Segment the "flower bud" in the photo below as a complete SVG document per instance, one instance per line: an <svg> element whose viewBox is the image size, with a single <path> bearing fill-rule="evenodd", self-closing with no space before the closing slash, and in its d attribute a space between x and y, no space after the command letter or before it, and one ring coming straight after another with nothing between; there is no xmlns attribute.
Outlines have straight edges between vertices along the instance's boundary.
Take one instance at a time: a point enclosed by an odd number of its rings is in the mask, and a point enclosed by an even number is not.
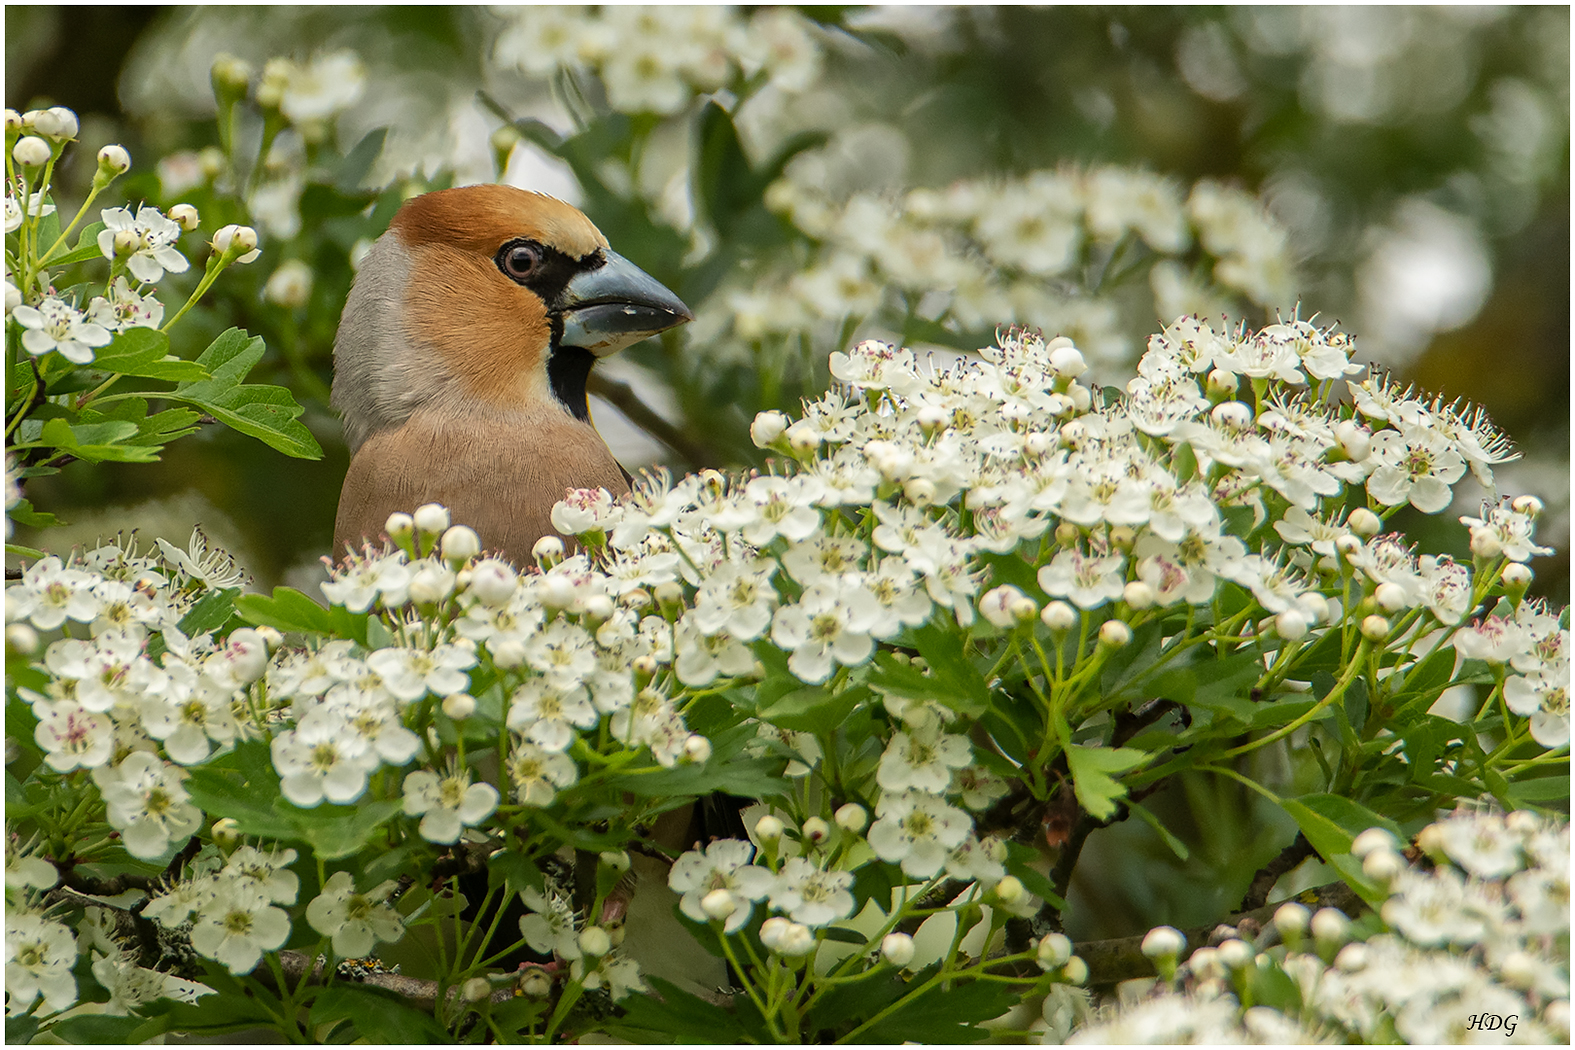
<svg viewBox="0 0 1575 1050"><path fill-rule="evenodd" d="M1017 625L1018 621L1011 609L1012 604L1018 600L1026 597L1021 590L1009 584L995 587L985 593L979 600L980 613L986 621L999 628L1008 629Z"/></svg>
<svg viewBox="0 0 1575 1050"><path fill-rule="evenodd" d="M608 932L600 926L588 926L579 933L578 943L581 950L586 956L599 957L604 955L611 950L611 942Z"/></svg>
<svg viewBox="0 0 1575 1050"><path fill-rule="evenodd" d="M1228 969L1234 971L1242 969L1253 961L1254 954L1250 946L1245 942L1237 938L1231 938L1220 944L1216 950L1216 957L1220 963Z"/></svg>
<svg viewBox="0 0 1575 1050"><path fill-rule="evenodd" d="M1374 598L1380 609L1387 613L1392 613L1408 607L1409 600L1404 588L1394 582L1383 582L1377 587L1374 593Z"/></svg>
<svg viewBox="0 0 1575 1050"><path fill-rule="evenodd" d="M678 583L671 581L664 581L656 586L654 590L654 596L659 608L663 611L664 615L670 615L674 620L681 613L684 599L683 589Z"/></svg>
<svg viewBox="0 0 1575 1050"><path fill-rule="evenodd" d="M1305 906L1296 902L1287 902L1277 909L1272 920L1283 938L1289 943L1294 938L1298 938L1308 930L1311 916L1310 910Z"/></svg>
<svg viewBox="0 0 1575 1050"><path fill-rule="evenodd" d="M1157 602L1157 596L1150 585L1141 581L1131 581L1123 587L1122 599L1131 608L1135 610L1143 610L1151 607Z"/></svg>
<svg viewBox="0 0 1575 1050"><path fill-rule="evenodd" d="M1362 868L1364 875L1378 883L1388 884L1406 868L1403 858L1392 850L1385 849L1371 852L1363 859Z"/></svg>
<svg viewBox="0 0 1575 1050"><path fill-rule="evenodd" d="M884 937L881 943L881 954L885 961L895 967L900 968L906 967L914 957L916 950L913 938L906 933L894 932Z"/></svg>
<svg viewBox="0 0 1575 1050"><path fill-rule="evenodd" d="M128 257L136 253L143 244L140 235L133 230L127 229L115 231L112 241L114 255L121 258Z"/></svg>
<svg viewBox="0 0 1575 1050"><path fill-rule="evenodd" d="M461 721L474 714L476 707L476 701L471 695L462 692L453 694L444 698L441 705L443 713L449 718L455 721Z"/></svg>
<svg viewBox="0 0 1575 1050"><path fill-rule="evenodd" d="M1073 382L1064 393L1071 401L1075 412L1082 413L1089 411L1092 404L1092 396L1090 391L1086 386Z"/></svg>
<svg viewBox="0 0 1575 1050"><path fill-rule="evenodd" d="M222 256L233 256L235 262L245 264L253 261L260 255L257 232L251 227L232 224L222 227L215 233L211 244L214 251Z"/></svg>
<svg viewBox="0 0 1575 1050"><path fill-rule="evenodd" d="M1517 496L1511 503L1511 509L1516 512L1527 516L1534 520L1540 517L1544 509L1543 501L1532 494Z"/></svg>
<svg viewBox="0 0 1575 1050"><path fill-rule="evenodd" d="M1003 905L1010 906L1021 902L1026 897L1027 892L1021 881L1014 876L1006 875L998 882L994 888L995 895Z"/></svg>
<svg viewBox="0 0 1575 1050"><path fill-rule="evenodd" d="M545 998L551 992L551 979L545 971L538 967L533 967L524 971L519 980L519 990L526 997L537 999Z"/></svg>
<svg viewBox="0 0 1575 1050"><path fill-rule="evenodd" d="M56 106L35 115L34 128L37 133L59 141L74 139L79 131L79 122L76 114L68 108Z"/></svg>
<svg viewBox="0 0 1575 1050"><path fill-rule="evenodd" d="M210 81L217 95L237 98L244 97L254 70L250 64L234 55L227 53L219 53L214 58L210 68Z"/></svg>
<svg viewBox="0 0 1575 1050"><path fill-rule="evenodd" d="M5 630L6 645L9 650L20 655L31 655L37 651L39 644L39 639L35 629L28 624L19 622L8 625Z"/></svg>
<svg viewBox="0 0 1575 1050"><path fill-rule="evenodd" d="M1087 371L1087 364L1081 352L1073 345L1064 345L1052 351L1049 357L1049 371L1058 378L1075 379Z"/></svg>
<svg viewBox="0 0 1575 1050"><path fill-rule="evenodd" d="M536 592L543 605L552 610L564 610L573 605L577 595L573 581L561 575L549 575L540 578L536 588Z"/></svg>
<svg viewBox="0 0 1575 1050"><path fill-rule="evenodd" d="M1187 945L1186 936L1172 926L1162 926L1152 929L1144 938L1141 945L1142 955L1158 963L1168 959L1173 971L1176 960Z"/></svg>
<svg viewBox="0 0 1575 1050"><path fill-rule="evenodd" d="M1370 960L1369 950L1365 944L1359 943L1353 943L1347 945L1338 952L1333 961L1333 966L1342 972L1351 973L1360 971L1366 968Z"/></svg>
<svg viewBox="0 0 1575 1050"><path fill-rule="evenodd" d="M738 909L737 902L731 893L725 888L720 888L710 892L703 896L700 902L701 909L710 920L717 921L724 920Z"/></svg>
<svg viewBox="0 0 1575 1050"><path fill-rule="evenodd" d="M1218 426L1230 429L1241 430L1251 424L1253 416L1252 409L1243 402L1233 400L1220 403L1211 412L1211 419Z"/></svg>
<svg viewBox="0 0 1575 1050"><path fill-rule="evenodd" d="M227 853L231 852L241 841L240 825L235 818L223 817L213 822L211 831L214 843L222 850Z"/></svg>
<svg viewBox="0 0 1575 1050"><path fill-rule="evenodd" d="M685 739L684 750L684 759L689 762L701 765L710 759L712 752L712 746L708 738L699 734L691 734Z"/></svg>
<svg viewBox="0 0 1575 1050"><path fill-rule="evenodd" d="M1236 393L1238 385L1238 379L1236 375L1226 370L1217 368L1210 371L1206 379L1206 389L1210 400L1221 400L1232 397Z"/></svg>
<svg viewBox="0 0 1575 1050"><path fill-rule="evenodd" d="M856 834L862 831L868 822L868 814L864 807L855 803L847 803L835 811L834 818L837 825L846 831Z"/></svg>
<svg viewBox="0 0 1575 1050"><path fill-rule="evenodd" d="M1351 511L1347 519L1347 525L1353 533L1361 537L1370 537L1376 535L1383 528L1383 523L1377 514L1366 508L1359 507Z"/></svg>
<svg viewBox="0 0 1575 1050"><path fill-rule="evenodd" d="M800 830L802 838L806 841L817 845L825 841L830 836L830 828L826 821L818 817L809 817L802 825Z"/></svg>
<svg viewBox="0 0 1575 1050"><path fill-rule="evenodd" d="M1390 630L1390 622L1385 618L1378 615L1371 615L1364 618L1360 626L1360 630L1364 638L1375 643L1383 641L1387 636Z"/></svg>
<svg viewBox="0 0 1575 1050"><path fill-rule="evenodd" d="M554 535L546 535L537 540L531 551L532 558L540 564L548 566L555 564L562 560L565 552L565 546L562 540Z"/></svg>
<svg viewBox="0 0 1575 1050"><path fill-rule="evenodd" d="M1503 552L1502 546L1496 535L1485 529L1472 531L1470 542L1470 550L1473 555L1484 560L1493 560L1501 556Z"/></svg>
<svg viewBox="0 0 1575 1050"><path fill-rule="evenodd" d="M1052 932L1042 937L1037 946L1037 962L1042 969L1049 971L1057 969L1065 965L1072 956L1072 943L1066 935L1058 932Z"/></svg>
<svg viewBox="0 0 1575 1050"><path fill-rule="evenodd" d="M414 533L414 521L411 515L403 512L393 512L385 521L384 532L396 545L403 546L411 539Z"/></svg>
<svg viewBox="0 0 1575 1050"><path fill-rule="evenodd" d="M1071 547L1075 545L1080 537L1080 533L1077 527L1071 523L1063 521L1055 528L1054 537L1059 547Z"/></svg>
<svg viewBox="0 0 1575 1050"><path fill-rule="evenodd" d="M1193 976L1200 980L1209 980L1223 977L1225 972L1223 965L1218 958L1216 948L1204 946L1195 950L1189 958L1187 963L1188 969Z"/></svg>
<svg viewBox="0 0 1575 1050"><path fill-rule="evenodd" d="M1285 611L1277 615L1274 620L1275 632L1283 639L1287 641L1298 641L1307 634L1309 625L1303 612L1293 608Z"/></svg>
<svg viewBox="0 0 1575 1050"><path fill-rule="evenodd" d="M1501 575L1502 582L1506 590L1512 592L1524 592L1529 586L1533 578L1532 572L1526 565L1516 562L1510 562L1504 569Z"/></svg>
<svg viewBox="0 0 1575 1050"><path fill-rule="evenodd" d="M293 258L281 264L268 279L264 287L264 299L287 309L301 308L309 303L314 282L313 270L304 262Z"/></svg>
<svg viewBox="0 0 1575 1050"><path fill-rule="evenodd" d="M755 826L755 834L757 839L764 844L773 843L780 839L784 833L785 829L781 819L767 813L759 819Z"/></svg>
<svg viewBox="0 0 1575 1050"><path fill-rule="evenodd" d="M420 566L412 576L408 588L408 593L411 600L418 604L429 605L444 602L452 595L456 584L456 576L445 567L423 561L416 563Z"/></svg>
<svg viewBox="0 0 1575 1050"><path fill-rule="evenodd" d="M1311 931L1321 950L1326 949L1331 952L1334 948L1344 944L1348 937L1350 923L1348 918L1337 909L1325 907L1314 914L1310 924Z"/></svg>
<svg viewBox="0 0 1575 1050"><path fill-rule="evenodd" d="M492 640L488 644L495 666L504 669L511 669L523 666L527 657L523 643L516 640Z"/></svg>
<svg viewBox="0 0 1575 1050"><path fill-rule="evenodd" d="M491 992L491 985L486 977L477 976L466 980L461 986L461 995L466 1001L477 1002L487 998Z"/></svg>
<svg viewBox="0 0 1575 1050"><path fill-rule="evenodd" d="M1130 626L1119 620L1109 620L1100 626L1098 636L1099 642L1109 648L1114 649L1123 648L1132 641L1132 632Z"/></svg>
<svg viewBox="0 0 1575 1050"><path fill-rule="evenodd" d="M5 129L8 134L14 132L19 132L23 126L23 117L17 110L7 107L4 111L4 121Z"/></svg>
<svg viewBox="0 0 1575 1050"><path fill-rule="evenodd" d="M511 566L497 559L489 558L481 561L471 568L468 590L484 605L494 608L501 607L509 601L517 587L517 575Z"/></svg>
<svg viewBox="0 0 1575 1050"><path fill-rule="evenodd" d="M781 937L780 954L791 957L800 957L810 953L817 947L813 933L807 926L791 921Z"/></svg>
<svg viewBox="0 0 1575 1050"><path fill-rule="evenodd" d="M937 493L934 483L927 478L915 477L907 480L903 485L904 495L908 501L918 507L928 507L934 504Z"/></svg>
<svg viewBox="0 0 1575 1050"><path fill-rule="evenodd" d="M631 665L637 676L646 682L655 676L660 667L659 662L651 654L642 654L633 661Z"/></svg>
<svg viewBox="0 0 1575 1050"><path fill-rule="evenodd" d="M788 428L789 421L786 415L778 411L765 411L757 414L750 427L751 439L757 447L766 448L778 440Z"/></svg>
<svg viewBox="0 0 1575 1050"><path fill-rule="evenodd" d="M131 165L129 154L123 146L116 144L109 144L101 148L97 155L99 173L106 178L112 178L128 171Z"/></svg>
<svg viewBox="0 0 1575 1050"><path fill-rule="evenodd" d="M1065 982L1074 985L1083 985L1088 980L1089 972L1087 964L1081 957L1072 956L1062 968L1062 976Z"/></svg>
<svg viewBox="0 0 1575 1050"><path fill-rule="evenodd" d="M759 932L761 943L771 952L780 953L784 937L792 924L789 920L780 916L772 916L763 922Z"/></svg>
<svg viewBox="0 0 1575 1050"><path fill-rule="evenodd" d="M1040 613L1040 619L1051 631L1059 633L1069 630L1077 621L1077 614L1071 605L1063 601L1055 600L1046 604Z"/></svg>
<svg viewBox="0 0 1575 1050"><path fill-rule="evenodd" d="M1358 859L1365 859L1368 855L1377 851L1386 851L1393 852L1395 848L1395 840L1392 834L1382 827L1372 827L1358 834L1353 841L1350 852Z"/></svg>
<svg viewBox="0 0 1575 1050"><path fill-rule="evenodd" d="M938 405L928 404L920 408L915 415L915 420L923 432L928 436L943 428L950 419L950 414Z"/></svg>
<svg viewBox="0 0 1575 1050"><path fill-rule="evenodd" d="M1521 990L1530 990L1536 982L1539 968L1535 957L1523 950L1514 950L1505 955L1499 965L1500 975L1506 984Z"/></svg>
<svg viewBox="0 0 1575 1050"><path fill-rule="evenodd" d="M179 225L187 233L196 230L200 223L200 214L196 207L187 203L180 203L171 207L168 213L168 217Z"/></svg>
<svg viewBox="0 0 1575 1050"><path fill-rule="evenodd" d="M1346 559L1352 558L1363 549L1363 543L1357 535L1347 533L1337 537L1334 543L1336 551Z"/></svg>
<svg viewBox="0 0 1575 1050"><path fill-rule="evenodd" d="M429 537L437 537L447 530L451 523L450 513L443 505L436 503L429 503L417 508L413 516L413 522L418 532Z"/></svg>
<svg viewBox="0 0 1575 1050"><path fill-rule="evenodd" d="M790 449L794 453L798 455L805 455L816 449L822 442L822 435L806 422L800 421L789 426L784 435Z"/></svg>
<svg viewBox="0 0 1575 1050"><path fill-rule="evenodd" d="M1038 616L1039 606L1035 600L1025 595L1013 601L1008 610L1018 624L1029 624Z"/></svg>
<svg viewBox="0 0 1575 1050"><path fill-rule="evenodd" d="M481 547L479 536L473 529L464 525L453 525L443 532L440 544L441 556L447 561L454 563L463 563L479 554Z"/></svg>

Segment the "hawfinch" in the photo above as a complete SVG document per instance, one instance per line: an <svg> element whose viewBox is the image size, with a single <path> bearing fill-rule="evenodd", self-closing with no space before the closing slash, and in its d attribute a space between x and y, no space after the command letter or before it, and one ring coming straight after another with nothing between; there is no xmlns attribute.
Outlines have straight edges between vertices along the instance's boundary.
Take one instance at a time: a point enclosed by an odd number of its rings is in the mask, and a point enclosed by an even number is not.
<svg viewBox="0 0 1575 1050"><path fill-rule="evenodd" d="M590 422L585 384L595 360L693 318L675 294L618 254L584 213L553 197L499 185L481 185L427 193L408 200L364 258L344 309L335 344L332 405L342 413L351 462L338 506L334 550L381 538L388 515L435 501L448 507L454 521L474 527L490 550L523 562L539 537L554 534L549 513L568 488L606 488L615 495L627 491L627 476Z"/></svg>

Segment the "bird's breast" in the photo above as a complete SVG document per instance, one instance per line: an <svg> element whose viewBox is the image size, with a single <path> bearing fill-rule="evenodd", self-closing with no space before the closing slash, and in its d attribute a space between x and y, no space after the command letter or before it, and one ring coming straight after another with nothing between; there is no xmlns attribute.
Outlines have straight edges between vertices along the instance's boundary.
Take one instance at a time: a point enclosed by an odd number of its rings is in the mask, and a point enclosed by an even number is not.
<svg viewBox="0 0 1575 1050"><path fill-rule="evenodd" d="M556 535L550 520L551 509L569 488L606 488L616 496L627 491L624 473L594 428L558 410L530 417L469 419L445 413L417 412L402 425L371 435L353 456L341 495L335 529L335 553L343 554L346 543L358 547L363 539L379 542L388 516L397 511L410 512L424 503L439 502L449 508L453 521L476 529L485 548L521 564L528 562L535 542L544 535Z"/></svg>

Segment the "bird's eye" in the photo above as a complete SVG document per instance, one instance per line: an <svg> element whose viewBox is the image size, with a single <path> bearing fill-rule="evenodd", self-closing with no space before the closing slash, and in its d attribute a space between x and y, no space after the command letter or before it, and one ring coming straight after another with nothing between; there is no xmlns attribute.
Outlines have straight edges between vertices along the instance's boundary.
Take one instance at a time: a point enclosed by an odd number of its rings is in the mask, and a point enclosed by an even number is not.
<svg viewBox="0 0 1575 1050"><path fill-rule="evenodd" d="M504 247L499 254L499 265L505 274L515 280L522 281L532 276L540 262L540 250L535 245L525 242L516 242Z"/></svg>

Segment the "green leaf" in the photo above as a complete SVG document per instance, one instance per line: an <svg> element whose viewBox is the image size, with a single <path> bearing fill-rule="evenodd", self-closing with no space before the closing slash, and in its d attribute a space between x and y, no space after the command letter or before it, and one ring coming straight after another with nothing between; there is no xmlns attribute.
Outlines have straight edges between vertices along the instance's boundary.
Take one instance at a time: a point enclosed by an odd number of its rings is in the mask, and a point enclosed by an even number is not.
<svg viewBox="0 0 1575 1050"><path fill-rule="evenodd" d="M1065 910L1066 902L1055 890L1052 881L1034 866L1034 862L1040 858L1040 852L1027 845L1007 840L1008 859L1006 866L1008 873L1019 879L1028 891L1061 911Z"/></svg>
<svg viewBox="0 0 1575 1050"><path fill-rule="evenodd" d="M224 590L210 591L197 601L178 623L178 629L188 637L218 629L229 620L234 608L234 601L241 588L230 588Z"/></svg>
<svg viewBox="0 0 1575 1050"><path fill-rule="evenodd" d="M76 246L55 257L48 259L46 265L51 268L67 266L82 262L105 258L97 242L98 234L106 228L103 222L93 222L84 227L78 237ZM45 242L46 249L53 241Z"/></svg>
<svg viewBox="0 0 1575 1050"><path fill-rule="evenodd" d="M541 892L545 886L541 869L529 858L515 851L504 850L496 853L488 860L489 881L494 887L500 883L513 893L518 895L528 888Z"/></svg>
<svg viewBox="0 0 1575 1050"><path fill-rule="evenodd" d="M868 686L858 685L833 696L821 687L799 688L756 710L756 717L786 729L820 733L830 733L843 723L856 707L870 698L872 693Z"/></svg>
<svg viewBox="0 0 1575 1050"><path fill-rule="evenodd" d="M937 984L918 995L900 1002L895 1010L859 1035L862 1041L872 1043L897 1043L911 1040L926 1043L949 1043L976 1042L988 1036L990 1032L974 1024L1001 1016L1018 1003L1021 992L1012 985L1002 982L977 981L953 985L949 990Z"/></svg>
<svg viewBox="0 0 1575 1050"><path fill-rule="evenodd" d="M11 1045L24 1044L29 1043L37 1032L40 1023L34 1018L30 1016L9 1017L5 1018L5 1028L6 1044Z"/></svg>
<svg viewBox="0 0 1575 1050"><path fill-rule="evenodd" d="M67 1018L53 1025L49 1033L69 1044L125 1044L131 1042L131 1034L145 1023L145 1019L134 1015L116 1016L104 1014L86 1014Z"/></svg>
<svg viewBox="0 0 1575 1050"><path fill-rule="evenodd" d="M14 522L30 528L48 528L64 524L53 513L36 511L29 500L22 499L7 509L7 516Z"/></svg>
<svg viewBox="0 0 1575 1050"><path fill-rule="evenodd" d="M661 999L648 995L632 995L621 1002L625 1017L608 1028L608 1034L638 1042L651 1042L653 1035L667 1037L658 1041L693 1043L741 1043L754 1041L754 1036L735 1015L692 994L661 978L648 975L647 982Z"/></svg>
<svg viewBox="0 0 1575 1050"><path fill-rule="evenodd" d="M824 940L846 943L862 947L869 941L867 936L854 930L835 926L823 927Z"/></svg>
<svg viewBox="0 0 1575 1050"><path fill-rule="evenodd" d="M383 825L403 812L403 802L397 799L368 801L364 799L353 805L334 805L325 803L309 810L281 800L273 807L290 819L296 830L291 837L308 843L322 860L329 861L352 856L366 846Z"/></svg>
<svg viewBox="0 0 1575 1050"><path fill-rule="evenodd" d="M760 798L783 793L788 784L781 775L784 764L781 758L770 757L754 758L738 757L746 745L757 736L753 726L743 724L712 738L713 753L705 763L683 765L648 773L616 776L609 779L608 786L642 797L696 796L718 791L749 798Z"/></svg>
<svg viewBox="0 0 1575 1050"><path fill-rule="evenodd" d="M388 132L388 127L374 129L365 134L346 156L335 175L335 186L342 194L355 195L361 192L361 185L383 149Z"/></svg>
<svg viewBox="0 0 1575 1050"><path fill-rule="evenodd" d="M1507 795L1517 806L1538 802L1564 801L1571 797L1571 781L1566 773L1561 775L1550 776L1512 782Z"/></svg>
<svg viewBox="0 0 1575 1050"><path fill-rule="evenodd" d="M1178 858L1184 862L1189 859L1190 853L1186 845L1163 825L1155 815L1139 803L1128 801L1128 809L1151 827Z"/></svg>
<svg viewBox="0 0 1575 1050"><path fill-rule="evenodd" d="M1394 822L1349 799L1336 795L1320 793L1302 796L1298 799L1282 799L1281 806L1297 823L1303 834L1322 857L1328 861L1339 854L1348 854L1355 837L1371 827L1383 827L1395 836L1397 842L1405 842L1408 838Z"/></svg>
<svg viewBox="0 0 1575 1050"><path fill-rule="evenodd" d="M282 631L324 634L336 637L353 639L363 646L367 644L367 613L353 613L340 606L325 608L300 591L280 586L269 596L257 594L244 595L235 601L235 609L242 618L253 624L273 627Z"/></svg>
<svg viewBox="0 0 1575 1050"><path fill-rule="evenodd" d="M416 1010L395 993L371 986L337 983L323 990L312 1004L310 1018L313 1025L332 1026L348 1020L355 1035L371 1043L449 1043L453 1041L447 1030L429 1012Z"/></svg>
<svg viewBox="0 0 1575 1050"><path fill-rule="evenodd" d="M1110 775L1133 769L1150 757L1148 752L1127 748L1086 747L1068 743L1066 750L1068 765L1074 780L1075 793L1083 809L1096 819L1106 819L1117 810L1116 800L1126 797L1126 788Z"/></svg>
<svg viewBox="0 0 1575 1050"><path fill-rule="evenodd" d="M322 450L308 429L296 419L305 411L284 387L241 383L265 352L264 341L233 328L223 333L199 356L197 363L207 370L209 378L194 382L183 382L166 397L197 406L236 431L258 439L279 451L297 458L321 458Z"/></svg>
<svg viewBox="0 0 1575 1050"><path fill-rule="evenodd" d="M197 381L208 377L207 371L200 364L169 355L169 339L165 334L153 328L136 327L120 332L109 345L97 351L91 367L96 370L131 376L180 381Z"/></svg>
<svg viewBox="0 0 1575 1050"><path fill-rule="evenodd" d="M126 438L135 437L138 429L136 424L124 421L71 425L62 417L45 421L38 442L29 443L33 446L55 447L83 461L151 462L158 460L157 450L145 446L120 444Z"/></svg>

